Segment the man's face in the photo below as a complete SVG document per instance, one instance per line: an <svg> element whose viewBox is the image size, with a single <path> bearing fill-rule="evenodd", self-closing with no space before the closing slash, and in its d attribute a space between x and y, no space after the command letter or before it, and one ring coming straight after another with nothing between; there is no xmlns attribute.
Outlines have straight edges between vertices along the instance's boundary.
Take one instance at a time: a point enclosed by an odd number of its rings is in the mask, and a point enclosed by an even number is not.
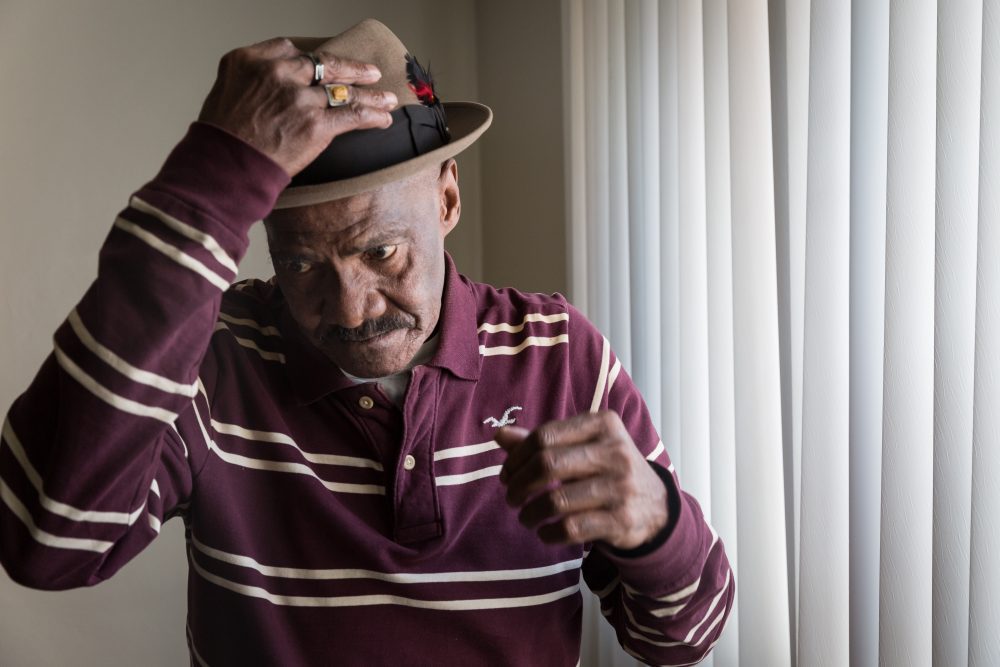
<svg viewBox="0 0 1000 667"><path fill-rule="evenodd" d="M317 205L273 211L265 221L277 281L284 294L291 313L307 338L343 370L358 377L379 377L403 370L438 323L444 279L443 239L458 221L460 210L456 163L451 159L442 166L434 166L407 179L391 183L375 191Z"/></svg>

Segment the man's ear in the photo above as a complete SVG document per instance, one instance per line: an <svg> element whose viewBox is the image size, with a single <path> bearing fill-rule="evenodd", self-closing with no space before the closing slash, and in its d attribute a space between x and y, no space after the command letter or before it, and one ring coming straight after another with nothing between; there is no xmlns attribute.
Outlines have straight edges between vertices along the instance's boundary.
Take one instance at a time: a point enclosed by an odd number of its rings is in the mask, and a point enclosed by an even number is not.
<svg viewBox="0 0 1000 667"><path fill-rule="evenodd" d="M439 204L442 238L452 231L459 221L461 210L461 203L458 182L458 174L457 163L452 157L442 163L438 177Z"/></svg>

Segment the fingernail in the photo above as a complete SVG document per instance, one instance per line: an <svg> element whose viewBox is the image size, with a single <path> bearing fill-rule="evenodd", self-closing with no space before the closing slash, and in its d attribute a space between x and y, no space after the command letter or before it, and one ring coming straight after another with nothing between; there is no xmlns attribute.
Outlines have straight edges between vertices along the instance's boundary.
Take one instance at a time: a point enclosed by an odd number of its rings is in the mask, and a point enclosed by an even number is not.
<svg viewBox="0 0 1000 667"><path fill-rule="evenodd" d="M528 430L517 426L504 426L497 430L497 435L501 437L509 442L523 440L531 433Z"/></svg>

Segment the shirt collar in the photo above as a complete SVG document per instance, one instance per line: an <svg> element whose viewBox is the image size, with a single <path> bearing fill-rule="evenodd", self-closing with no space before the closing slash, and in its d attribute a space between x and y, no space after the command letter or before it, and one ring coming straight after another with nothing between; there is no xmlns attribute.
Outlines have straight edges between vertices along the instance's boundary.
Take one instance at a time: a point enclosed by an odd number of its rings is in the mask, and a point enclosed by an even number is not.
<svg viewBox="0 0 1000 667"><path fill-rule="evenodd" d="M446 271L439 325L440 344L428 364L448 370L457 377L469 380L479 380L482 359L479 353L477 310L477 302L470 282L459 273L450 255L445 253Z"/></svg>
<svg viewBox="0 0 1000 667"><path fill-rule="evenodd" d="M447 370L457 377L468 380L479 380L481 359L478 339L476 302L470 282L459 273L450 255L445 252L445 278L438 329L440 340L436 351L426 365L437 367ZM311 403L329 393L356 386L334 363L305 337L282 298L279 317L279 326L286 344L286 375L300 405Z"/></svg>

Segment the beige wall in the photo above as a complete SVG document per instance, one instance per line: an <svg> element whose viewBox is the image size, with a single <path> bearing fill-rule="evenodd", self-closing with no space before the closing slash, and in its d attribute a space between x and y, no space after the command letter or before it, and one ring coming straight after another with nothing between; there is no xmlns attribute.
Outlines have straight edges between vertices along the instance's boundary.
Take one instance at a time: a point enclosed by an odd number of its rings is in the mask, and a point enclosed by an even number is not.
<svg viewBox="0 0 1000 667"><path fill-rule="evenodd" d="M215 1L92 0L85 3L30 0L1 0L0 5L0 197L0 409L5 410L30 381L51 346L51 335L96 275L96 254L115 216L132 192L151 177L196 115L214 77L217 60L227 49L276 35L330 35L369 15L385 21L421 60L430 62L445 99L479 99L493 105L498 117L482 143L459 158L464 218L447 243L462 270L475 278L541 291L565 290L558 2L427 0L349 2L345 0ZM182 524L171 520L155 543L109 582L88 590L44 594L18 587L0 572L0 665L181 665L188 661L184 639L186 568ZM240 276L270 276L263 238L258 225ZM525 50L538 50L540 64Z"/></svg>
<svg viewBox="0 0 1000 667"><path fill-rule="evenodd" d="M511 285L533 292L567 291L563 149L562 68L560 2L553 0L480 0L477 4L477 43L480 100L492 107L497 117L492 128L482 139L482 176L485 187L482 194L482 217L483 271L486 281L498 285Z"/></svg>

